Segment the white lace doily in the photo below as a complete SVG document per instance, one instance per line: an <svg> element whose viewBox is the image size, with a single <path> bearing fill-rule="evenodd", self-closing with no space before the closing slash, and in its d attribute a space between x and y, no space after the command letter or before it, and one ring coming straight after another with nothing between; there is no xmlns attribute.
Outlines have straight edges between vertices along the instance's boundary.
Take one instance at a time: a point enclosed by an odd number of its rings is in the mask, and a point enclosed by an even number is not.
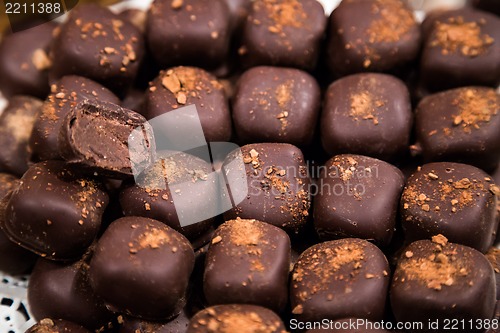
<svg viewBox="0 0 500 333"><path fill-rule="evenodd" d="M27 285L28 281L27 277L12 277L0 273L0 332L5 333L23 333L36 322L30 317L27 302Z"/></svg>

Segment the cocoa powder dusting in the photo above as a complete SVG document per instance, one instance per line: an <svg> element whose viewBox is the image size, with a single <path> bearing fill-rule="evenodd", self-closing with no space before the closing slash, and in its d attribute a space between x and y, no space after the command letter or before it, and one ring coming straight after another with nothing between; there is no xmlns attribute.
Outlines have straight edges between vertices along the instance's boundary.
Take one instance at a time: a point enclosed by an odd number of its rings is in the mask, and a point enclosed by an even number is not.
<svg viewBox="0 0 500 333"><path fill-rule="evenodd" d="M416 22L412 12L406 7L402 1L386 0L385 1L379 0L373 6L372 12L380 14L380 18L373 21L367 31L370 43L388 43L397 42L415 26L416 26Z"/></svg>
<svg viewBox="0 0 500 333"><path fill-rule="evenodd" d="M488 123L494 115L496 116L500 107L500 98L496 92L492 89L471 89L467 88L461 90L457 98L452 103L453 106L457 106L459 108L459 112L453 119L453 125L461 127L465 133L470 133L475 129L479 129L482 123Z"/></svg>
<svg viewBox="0 0 500 333"><path fill-rule="evenodd" d="M269 323L264 321L259 314L252 312L247 313L232 311L231 312L227 311L219 314L214 312L210 313L210 317L207 320L203 319L199 320L197 324L208 327L208 332L219 333L232 333L236 332L243 333L268 333L273 332L278 328L278 324Z"/></svg>
<svg viewBox="0 0 500 333"><path fill-rule="evenodd" d="M369 120L373 121L373 124L377 125L379 122L377 115L377 108L382 106L385 104L381 101L374 101L373 96L367 91L350 95L350 102L351 100L349 116L353 118L357 121L361 119L365 120Z"/></svg>
<svg viewBox="0 0 500 333"><path fill-rule="evenodd" d="M151 228L148 226L146 231L141 234L134 243L129 243L129 250L131 254L134 254L141 250L146 249L157 249L166 244L170 241L170 238L166 231L155 228Z"/></svg>
<svg viewBox="0 0 500 333"><path fill-rule="evenodd" d="M274 24L267 29L272 33L284 35L283 27L294 27L299 28L304 26L307 22L307 16L301 3L299 0L283 0L279 1L275 0L262 0L255 5L259 8L261 4L268 14L269 19L271 19Z"/></svg>

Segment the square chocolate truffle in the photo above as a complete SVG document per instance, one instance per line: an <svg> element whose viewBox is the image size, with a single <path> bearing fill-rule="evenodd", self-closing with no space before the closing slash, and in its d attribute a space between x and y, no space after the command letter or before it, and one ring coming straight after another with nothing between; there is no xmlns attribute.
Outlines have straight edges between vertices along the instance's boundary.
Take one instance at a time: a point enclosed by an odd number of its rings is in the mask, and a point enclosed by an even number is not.
<svg viewBox="0 0 500 333"><path fill-rule="evenodd" d="M41 98L45 98L49 91L48 70L51 66L52 62L48 55L53 32L57 25L50 22L22 31L4 35L0 47L0 90L5 97L9 97L18 94L35 96Z"/></svg>
<svg viewBox="0 0 500 333"><path fill-rule="evenodd" d="M384 74L364 73L345 77L332 83L328 89L320 122L323 148L330 154L350 153L370 156L386 160L394 160L401 156L408 148L413 117L411 107L410 96L407 88L402 81L392 76Z"/></svg>
<svg viewBox="0 0 500 333"><path fill-rule="evenodd" d="M239 167L239 163L231 163L238 158L243 157L248 187L248 195L232 209L224 213L225 220L230 220L239 217L245 219L256 219L283 228L287 231L298 233L307 224L311 202L310 191L311 182L302 152L296 147L289 144L275 143L248 144L227 156L222 167L226 175L231 173L233 168Z"/></svg>
<svg viewBox="0 0 500 333"><path fill-rule="evenodd" d="M314 222L316 231L322 239L329 240L338 238L353 237L372 240L377 244L385 246L390 243L396 223L400 198L404 186L405 180L401 171L388 163L372 158L358 155L338 155L329 160L321 170L320 178L317 184L319 189L315 198L314 209Z"/></svg>
<svg viewBox="0 0 500 333"><path fill-rule="evenodd" d="M438 235L429 240L422 240L414 242L404 249L394 273L390 291L390 299L395 318L401 322L424 322L423 332L435 332L424 324L439 319L440 327L444 326L444 319L453 320L464 323L464 329L460 332L485 332L476 325L480 321L493 318L496 300L495 289L495 278L493 269L483 254L469 247L448 242L444 236Z"/></svg>
<svg viewBox="0 0 500 333"><path fill-rule="evenodd" d="M326 26L326 18L324 10L321 4L315 0L255 0L253 4L244 26L241 46L238 51L244 68L260 65L271 65L293 67L309 70L315 69L320 52L320 46Z"/></svg>
<svg viewBox="0 0 500 333"><path fill-rule="evenodd" d="M51 49L51 58L55 60L52 65L50 72L50 80L54 81L66 75L80 75L96 81L104 85L119 95L123 95L136 77L144 52L143 34L131 23L114 14L108 9L95 4L83 4L74 8L70 13L68 19L60 28L53 42Z"/></svg>
<svg viewBox="0 0 500 333"><path fill-rule="evenodd" d="M209 304L250 304L259 305L280 312L284 310L288 300L288 279L291 259L290 240L285 231L267 223L254 220L238 219L227 221L216 230L206 257L203 285L205 297Z"/></svg>
<svg viewBox="0 0 500 333"><path fill-rule="evenodd" d="M290 300L293 314L299 321L320 321L326 319L332 320L355 317L377 321L383 319L389 283L389 264L381 250L371 243L364 240L353 238L343 239L316 244L302 253L294 267L290 284Z"/></svg>
<svg viewBox="0 0 500 333"><path fill-rule="evenodd" d="M499 190L488 174L477 168L469 165L448 162L426 164L419 168L408 180L403 193L400 204L402 223L407 241L425 239L441 233L451 241L472 247L482 252L486 252L492 244L497 230L497 199L495 193Z"/></svg>
<svg viewBox="0 0 500 333"><path fill-rule="evenodd" d="M236 133L239 139L245 143L264 142L280 142L303 146L310 144L313 138L321 101L320 89L315 79L305 72L295 69L262 66L253 68L245 72L239 79L233 103L233 119Z"/></svg>
<svg viewBox="0 0 500 333"><path fill-rule="evenodd" d="M229 9L224 0L155 0L149 9L146 27L147 40L153 56L158 64L163 68L180 65L198 66L203 68L212 69L222 65L228 53L231 34L231 25Z"/></svg>
<svg viewBox="0 0 500 333"><path fill-rule="evenodd" d="M343 75L369 71L374 72L396 72L408 66L417 58L420 48L421 35L419 26L410 7L402 0L344 0L333 12L330 17L329 34L327 46L327 63L334 74Z"/></svg>
<svg viewBox="0 0 500 333"><path fill-rule="evenodd" d="M433 18L430 33L426 36L420 66L422 81L429 90L434 91L469 85L480 85L496 87L500 82L500 33L500 18L490 13L469 9L441 13Z"/></svg>
<svg viewBox="0 0 500 333"><path fill-rule="evenodd" d="M477 87L463 87L431 95L423 99L418 105L415 116L415 130L417 142L412 148L416 154L421 154L426 161L453 161L465 163L477 166L487 170L492 170L497 166L500 160L500 96L493 88Z"/></svg>

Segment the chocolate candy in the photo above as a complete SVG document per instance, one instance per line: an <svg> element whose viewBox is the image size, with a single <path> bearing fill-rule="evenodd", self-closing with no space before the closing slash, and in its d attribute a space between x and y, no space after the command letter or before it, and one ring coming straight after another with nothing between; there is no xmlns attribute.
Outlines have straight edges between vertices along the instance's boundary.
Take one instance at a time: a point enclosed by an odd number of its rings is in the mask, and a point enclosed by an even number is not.
<svg viewBox="0 0 500 333"><path fill-rule="evenodd" d="M445 12L434 17L431 32L425 41L420 66L421 76L426 87L432 91L441 90L462 86L473 85L482 85L496 87L500 82L500 42L500 18L489 13L467 9L457 11Z"/></svg>
<svg viewBox="0 0 500 333"><path fill-rule="evenodd" d="M30 278L30 282L28 288L28 300L31 313L35 319L40 320L44 318L59 318L77 323L93 331L106 326L114 314L107 310L102 299L94 293L89 284L88 269L88 255L83 259L70 264L58 263L44 259L40 259L37 263Z"/></svg>
<svg viewBox="0 0 500 333"><path fill-rule="evenodd" d="M221 65L228 52L230 35L230 19L229 10L224 0L155 0L149 10L146 28L149 46L156 61L162 68L178 65L190 65L213 69Z"/></svg>
<svg viewBox="0 0 500 333"><path fill-rule="evenodd" d="M335 9L330 17L329 36L327 44L327 63L334 74L343 75L369 71L376 72L397 72L412 63L418 55L420 48L420 30L412 11L404 1L400 0L383 1L379 0L349 0L343 2Z"/></svg>
<svg viewBox="0 0 500 333"><path fill-rule="evenodd" d="M412 115L409 92L403 82L396 78L385 74L357 74L340 79L331 84L327 92L321 120L321 138L324 149L330 154L353 153L375 157L388 160L393 160L402 155L408 148L412 122Z"/></svg>
<svg viewBox="0 0 500 333"><path fill-rule="evenodd" d="M51 86L51 93L46 100L43 106L41 113L35 122L30 140L30 147L34 155L35 159L45 160L54 159L61 159L58 147L58 139L61 126L67 113L79 103L85 100L93 100L106 101L118 104L119 100L116 96L107 89L95 82L85 78L76 76L67 76L62 78L59 82Z"/></svg>
<svg viewBox="0 0 500 333"><path fill-rule="evenodd" d="M44 257L59 260L75 259L81 255L94 240L100 228L102 214L108 203L108 196L103 190L101 184L91 179L82 177L76 170L66 167L64 163L59 161L46 161L31 166L21 179L21 184L18 189L14 191L7 205L5 222L2 227L9 238L16 243Z"/></svg>
<svg viewBox="0 0 500 333"><path fill-rule="evenodd" d="M225 0L227 6L229 10L230 19L233 30L239 32L242 28L245 22L251 8L252 4L252 0Z"/></svg>
<svg viewBox="0 0 500 333"><path fill-rule="evenodd" d="M486 253L486 257L490 263L493 267L495 272L496 286L496 290L497 291L496 295L498 301L500 298L500 249L494 248L490 248L488 252Z"/></svg>
<svg viewBox="0 0 500 333"><path fill-rule="evenodd" d="M425 239L441 233L451 241L472 247L482 252L486 252L492 244L497 229L496 208L497 200L494 192L498 190L488 175L481 170L469 165L447 162L424 164L408 180L401 199L401 214L402 224L407 241Z"/></svg>
<svg viewBox="0 0 500 333"><path fill-rule="evenodd" d="M426 240L416 241L408 246L399 260L394 274L390 292L390 298L394 315L398 321L411 322L426 322L440 319L440 328L444 324L443 319L472 320L475 324L477 319L489 319L494 315L495 301L495 279L493 269L484 256L477 251L469 247L451 243L442 235L432 237L432 241ZM464 331L471 332L481 332L473 327L465 326L470 329ZM427 327L424 323L424 331L428 331Z"/></svg>
<svg viewBox="0 0 500 333"><path fill-rule="evenodd" d="M0 45L0 89L4 97L8 97L19 94L32 95L43 99L49 91L48 74L48 70L53 62L49 59L48 52L49 45L52 39L52 34L54 29L57 25L49 22L33 28L3 36L3 39Z"/></svg>
<svg viewBox="0 0 500 333"><path fill-rule="evenodd" d="M119 330L119 333L178 333L185 332L189 324L189 318L182 311L179 316L167 322L156 322L146 321L138 319L132 318L124 318Z"/></svg>
<svg viewBox="0 0 500 333"><path fill-rule="evenodd" d="M218 190L214 183L209 180L208 176L212 171L211 165L205 161L192 155L181 153L176 153L168 156L159 153L159 160L150 168L145 170L133 184L127 183L120 193L120 203L124 216L140 216L155 219L164 223L181 233L194 243L208 232L213 231L212 226L214 219L210 219L185 226L181 226L177 210L175 205L174 196L182 196L189 197L191 201L190 205L191 209L201 212L205 210L213 211L215 202L210 199L218 197ZM171 190L170 185L182 184L182 189Z"/></svg>
<svg viewBox="0 0 500 333"><path fill-rule="evenodd" d="M233 105L233 117L236 133L239 139L246 143L255 142L283 142L303 146L310 144L313 138L320 106L320 92L318 84L312 76L299 70L274 67L257 67L249 70L240 77Z"/></svg>
<svg viewBox="0 0 500 333"><path fill-rule="evenodd" d="M126 21L128 21L134 25L137 29L143 33L145 32L146 26L147 13L144 11L139 9L133 8L128 8L130 9L126 9L119 13L119 16Z"/></svg>
<svg viewBox="0 0 500 333"><path fill-rule="evenodd" d="M333 328L329 329L311 329L306 331L306 333L390 333L390 331L380 328L380 323L375 323L368 320L363 319L359 318L348 318L329 322L328 326Z"/></svg>
<svg viewBox="0 0 500 333"><path fill-rule="evenodd" d="M383 253L374 245L364 240L353 238L347 238L321 243L313 246L302 253L294 267L290 284L290 300L293 314L299 321L320 321L324 319L332 320L350 317L364 318L376 321L381 320L383 316L389 282L389 265Z"/></svg>
<svg viewBox="0 0 500 333"><path fill-rule="evenodd" d="M254 220L235 219L224 223L216 231L207 254L203 285L205 297L209 304L253 304L272 309L278 312L283 311L288 299L288 275L291 261L290 240L287 234L282 230L267 223Z"/></svg>
<svg viewBox="0 0 500 333"><path fill-rule="evenodd" d="M320 51L320 46L326 26L326 19L323 7L315 0L257 0L252 3L252 7L245 23L242 37L241 46L238 50L242 64L246 67L261 65L272 65L299 68L309 70L315 69Z"/></svg>
<svg viewBox="0 0 500 333"><path fill-rule="evenodd" d="M358 155L338 155L327 161L322 171L318 184L320 189L315 199L314 212L314 222L316 230L321 238L325 240L348 237L354 237L372 240L376 243L385 246L389 244L392 238L398 214L399 201L404 186L405 180L401 171L388 163L375 159Z"/></svg>
<svg viewBox="0 0 500 333"><path fill-rule="evenodd" d="M151 83L147 98L146 118L151 119L183 106L192 104L196 105L197 110L205 136L207 142L212 141L228 141L231 136L231 121L228 104L224 92L222 84L213 76L207 72L201 69L192 67L176 67L165 71L161 71L159 76Z"/></svg>
<svg viewBox="0 0 500 333"><path fill-rule="evenodd" d="M51 319L45 318L27 330L26 333L90 333L90 331L86 329L81 326L61 319L57 320L53 320Z"/></svg>
<svg viewBox="0 0 500 333"><path fill-rule="evenodd" d="M35 98L24 96L15 96L10 100L8 105L0 117L0 147L3 147L0 151L0 169L13 173L17 175L22 175L28 168L28 162L30 157L30 153L28 147L28 141L37 115L42 105L42 101Z"/></svg>
<svg viewBox="0 0 500 333"><path fill-rule="evenodd" d="M119 16L114 14L108 9L95 4L85 4L76 7L71 11L67 21L63 24L54 40L51 50L51 57L55 60L50 71L50 77L52 81L56 80L66 75L81 75L101 83L116 93L122 95L134 80L144 53L144 43L142 34L133 24L126 20L122 20Z"/></svg>
<svg viewBox="0 0 500 333"><path fill-rule="evenodd" d="M414 149L416 153L421 153L426 161L455 161L475 165L490 170L496 167L500 160L500 100L500 95L493 89L481 87L463 87L428 96L419 103L416 113L415 128L417 143Z"/></svg>
<svg viewBox="0 0 500 333"><path fill-rule="evenodd" d="M259 306L251 305L235 305L220 305L207 308L197 313L191 320L186 333L234 332L257 333L263 332L270 333L286 333L286 329L279 316L270 310Z"/></svg>
<svg viewBox="0 0 500 333"><path fill-rule="evenodd" d="M113 222L104 233L96 245L95 252L90 265L90 278L91 284L96 293L103 297L107 305L114 310L137 317L148 319L167 319L178 315L185 303L185 295L188 281L194 265L194 252L188 240L177 232L159 221L140 217L124 217Z"/></svg>
<svg viewBox="0 0 500 333"><path fill-rule="evenodd" d="M311 201L309 192L311 183L302 153L298 148L290 144L270 143L252 144L244 146L239 150L229 155L223 163L223 167L227 175L231 172L231 168L238 167L237 163L230 164L237 158L242 156L244 161L249 193L246 198L232 209L223 214L226 221L238 217L246 219L255 219L269 223L289 231L298 233L304 226L308 219L310 205Z"/></svg>
<svg viewBox="0 0 500 333"><path fill-rule="evenodd" d="M125 97L122 101L120 105L124 108L132 110L141 114L144 114L145 102L146 95L144 91L143 91L139 89L134 88L130 89Z"/></svg>
<svg viewBox="0 0 500 333"><path fill-rule="evenodd" d="M69 163L83 166L93 172L98 172L113 177L124 177L133 175L134 170L141 170L152 164L155 156L155 144L152 130L144 117L136 112L123 108L115 104L90 100L81 102L69 111L62 123L58 143L61 156Z"/></svg>

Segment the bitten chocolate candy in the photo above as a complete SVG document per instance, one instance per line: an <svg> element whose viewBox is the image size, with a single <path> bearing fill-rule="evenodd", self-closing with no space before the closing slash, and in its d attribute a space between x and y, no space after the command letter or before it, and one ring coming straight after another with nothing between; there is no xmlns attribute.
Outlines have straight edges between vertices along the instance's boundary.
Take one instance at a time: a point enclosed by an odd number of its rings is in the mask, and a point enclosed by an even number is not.
<svg viewBox="0 0 500 333"><path fill-rule="evenodd" d="M490 13L469 9L457 10L459 11L444 12L434 17L431 31L424 44L420 67L422 80L428 89L433 91L468 85L482 85L496 87L500 82L500 36L500 18Z"/></svg>
<svg viewBox="0 0 500 333"><path fill-rule="evenodd" d="M387 160L394 160L407 150L409 142L412 123L412 113L409 93L403 82L396 78L385 74L357 74L340 79L331 84L328 89L321 119L321 138L324 149L330 154L353 153L375 157Z"/></svg>
<svg viewBox="0 0 500 333"><path fill-rule="evenodd" d="M28 169L28 162L30 158L30 154L28 146L28 142L37 115L43 104L41 100L35 98L24 96L15 96L9 100L9 104L0 116L0 169L13 173L20 176Z"/></svg>
<svg viewBox="0 0 500 333"><path fill-rule="evenodd" d="M228 104L222 84L211 74L201 69L192 67L176 67L165 71L161 71L160 74L150 85L147 98L146 117L149 120L165 113L190 104L196 105L197 110L205 136L207 142L214 141L228 141L231 136L231 119Z"/></svg>
<svg viewBox="0 0 500 333"><path fill-rule="evenodd" d="M223 166L226 174L231 172L231 162L242 156L244 161L249 193L245 199L223 215L226 221L238 217L246 219L255 219L269 223L289 231L297 232L304 227L308 219L310 204L311 206L310 189L311 183L302 153L298 148L289 144L269 143L247 145L229 155L225 160ZM233 163L236 167L239 163Z"/></svg>
<svg viewBox="0 0 500 333"><path fill-rule="evenodd" d="M19 94L32 95L43 99L49 91L48 70L52 63L48 55L48 50L52 37L53 30L57 26L53 23L47 23L19 32L4 35L0 47L0 89L4 97L8 97Z"/></svg>
<svg viewBox="0 0 500 333"><path fill-rule="evenodd" d="M90 333L90 331L86 329L79 325L69 322L65 320L54 320L45 318L27 330L26 333Z"/></svg>
<svg viewBox="0 0 500 333"><path fill-rule="evenodd" d="M390 331L375 327L379 327L380 323L375 323L368 320L357 318L349 318L333 321L328 323L329 327L334 327L331 329L315 329L307 330L306 333L390 333Z"/></svg>
<svg viewBox="0 0 500 333"><path fill-rule="evenodd" d="M495 272L496 286L496 290L497 291L496 295L498 301L500 298L500 249L494 248L490 248L490 250L486 253L486 257L490 263L493 267Z"/></svg>
<svg viewBox="0 0 500 333"><path fill-rule="evenodd" d="M253 2L252 7L245 23L242 37L241 46L238 51L243 65L249 67L260 65L271 65L293 67L310 70L315 68L320 51L320 46L326 26L326 18L322 5L315 0L258 0Z"/></svg>
<svg viewBox="0 0 500 333"><path fill-rule="evenodd" d="M181 226L174 199L179 196L189 197L191 201L189 205L192 210L200 211L199 215L203 216L202 212L206 210L213 211L217 204L218 189L215 183L210 180L208 176L212 171L212 166L205 161L192 155L181 153L165 156L159 153L158 160L153 166L143 172L133 184L127 183L120 193L120 203L125 216L140 216L155 219L166 224L186 236L190 241L194 242L209 231L213 231L212 226L214 219L210 219L185 226ZM169 189L171 184L175 185L182 184L182 189L173 190Z"/></svg>
<svg viewBox="0 0 500 333"><path fill-rule="evenodd" d="M111 312L107 310L102 299L92 290L89 283L88 270L88 257L84 255L84 259L75 262L71 264L59 263L43 259L41 259L37 262L30 278L30 282L28 288L28 300L31 312L35 319L40 320L44 318L59 318L77 323L93 331L106 326L113 316Z"/></svg>
<svg viewBox="0 0 500 333"><path fill-rule="evenodd" d="M418 55L420 48L420 29L412 11L403 0L394 0L386 1L380 0L345 0L335 9L330 17L329 36L327 44L327 63L335 74L343 75L366 71L385 72L389 71L395 72L409 65Z"/></svg>
<svg viewBox="0 0 500 333"><path fill-rule="evenodd" d="M194 266L194 252L188 240L173 229L158 221L140 217L124 217L113 222L107 229L96 245L95 252L90 265L90 278L91 284L96 293L103 297L107 304L111 309L137 317L148 319L168 319L179 314L186 301L185 295L190 275Z"/></svg>
<svg viewBox="0 0 500 333"><path fill-rule="evenodd" d="M63 121L59 135L58 144L61 156L69 163L83 166L93 172L119 178L133 175L133 170L140 170L151 165L155 157L155 144L151 126L146 123L146 118L132 110L125 109L115 104L91 100L82 102L70 110Z"/></svg>
<svg viewBox="0 0 500 333"><path fill-rule="evenodd" d="M42 110L38 118L36 119L30 139L30 148L34 155L35 159L45 160L54 159L61 159L58 147L58 139L61 126L67 113L79 103L85 100L93 100L106 101L117 104L119 103L119 99L107 89L95 82L85 78L76 76L67 76L51 86L51 94L47 97Z"/></svg>
<svg viewBox="0 0 500 333"><path fill-rule="evenodd" d="M426 161L455 161L475 165L490 170L496 167L500 160L500 95L493 89L481 87L463 87L431 95L423 99L419 104L416 111L415 129L417 140L414 152L422 154Z"/></svg>
<svg viewBox="0 0 500 333"><path fill-rule="evenodd" d="M358 155L338 155L327 161L321 173L318 184L319 190L315 199L314 210L314 222L316 230L321 238L325 240L348 237L354 237L371 240L380 245L389 245L395 228L401 194L404 186L405 180L401 171L388 163L375 159Z"/></svg>
<svg viewBox="0 0 500 333"><path fill-rule="evenodd" d="M432 242L428 240L422 240L414 242L407 247L399 260L394 274L390 292L390 298L394 315L398 321L409 322L426 322L438 319L442 323L444 319L472 320L493 318L496 299L495 294L495 279L493 269L484 256L474 249L464 246L447 242L445 236L439 235L432 238ZM470 329L466 332L480 332L483 331Z"/></svg>
<svg viewBox="0 0 500 333"><path fill-rule="evenodd" d="M243 305L220 305L207 308L197 313L191 320L186 333L234 332L255 333L287 333L286 329L280 317L271 310L259 306Z"/></svg>
<svg viewBox="0 0 500 333"><path fill-rule="evenodd" d="M101 83L116 93L123 95L135 78L144 54L144 43L142 33L131 23L114 14L108 9L95 4L82 4L71 10L67 21L63 24L54 40L51 50L51 57L55 60L50 71L50 80L56 80L65 75L81 75Z"/></svg>
<svg viewBox="0 0 500 333"><path fill-rule="evenodd" d="M162 68L178 65L191 65L212 69L222 64L229 50L230 30L230 19L229 10L224 0L155 0L149 10L146 28L149 46L155 59Z"/></svg>
<svg viewBox="0 0 500 333"><path fill-rule="evenodd" d="M21 179L21 184L18 189L14 191L7 205L5 222L2 227L9 238L16 243L42 256L57 260L75 259L83 253L94 240L100 228L102 215L108 203L108 196L98 182L81 176L77 171L67 167L63 162L55 161L46 161L31 166Z"/></svg>
<svg viewBox="0 0 500 333"><path fill-rule="evenodd" d="M291 259L290 240L287 234L282 230L267 223L254 220L235 219L224 223L216 231L207 254L203 283L205 297L209 304L253 304L263 306L279 312L283 311L288 299L288 277Z"/></svg>
<svg viewBox="0 0 500 333"><path fill-rule="evenodd" d="M383 319L389 281L389 265L383 253L374 245L364 240L352 238L346 238L340 240L325 242L313 246L302 253L294 267L290 284L290 300L293 314L299 321L310 321L328 319L332 320L350 317L364 318L376 321Z"/></svg>
<svg viewBox="0 0 500 333"><path fill-rule="evenodd" d="M239 139L246 143L255 142L283 142L303 146L310 144L313 138L321 101L320 90L318 85L314 78L301 70L273 67L256 67L245 72L239 79L233 105L233 117L236 133Z"/></svg>
<svg viewBox="0 0 500 333"><path fill-rule="evenodd" d="M472 247L482 252L486 252L492 243L497 229L496 210L497 199L493 192L498 190L488 175L481 170L469 165L446 162L424 164L408 179L400 203L402 223L407 241L425 239L441 233L451 241Z"/></svg>

